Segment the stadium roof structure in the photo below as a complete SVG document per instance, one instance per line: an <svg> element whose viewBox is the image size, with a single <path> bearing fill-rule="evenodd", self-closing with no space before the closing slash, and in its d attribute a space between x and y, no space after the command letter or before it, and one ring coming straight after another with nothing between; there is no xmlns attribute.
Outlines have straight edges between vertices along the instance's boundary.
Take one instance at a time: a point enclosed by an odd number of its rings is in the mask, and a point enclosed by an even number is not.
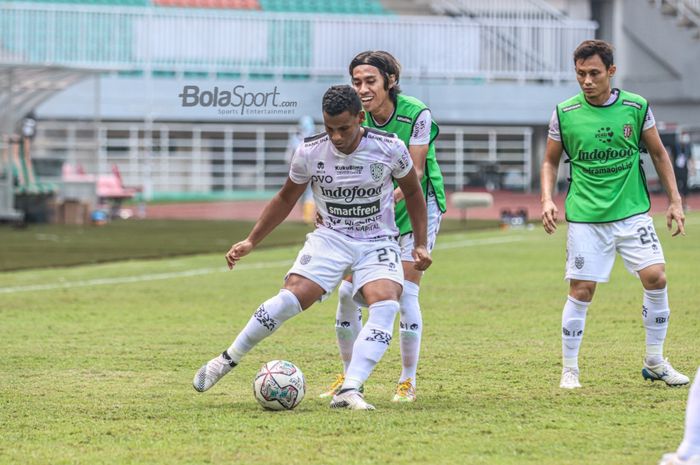
<svg viewBox="0 0 700 465"><path fill-rule="evenodd" d="M34 108L55 94L62 91L81 80L100 72L99 70L94 70L53 66L31 65L4 65L0 62L0 107L4 111L0 115L0 136L12 134L20 121Z"/></svg>
<svg viewBox="0 0 700 465"><path fill-rule="evenodd" d="M23 118L42 102L77 82L96 73L97 71L83 69L36 65L9 65L0 63L0 106L3 110L0 114L0 146L4 146L9 137L19 132L19 125ZM13 208L13 183L11 173L10 160L7 161L8 166L0 166L3 175L0 181L0 220L20 221L23 215ZM0 158L0 164L5 162Z"/></svg>

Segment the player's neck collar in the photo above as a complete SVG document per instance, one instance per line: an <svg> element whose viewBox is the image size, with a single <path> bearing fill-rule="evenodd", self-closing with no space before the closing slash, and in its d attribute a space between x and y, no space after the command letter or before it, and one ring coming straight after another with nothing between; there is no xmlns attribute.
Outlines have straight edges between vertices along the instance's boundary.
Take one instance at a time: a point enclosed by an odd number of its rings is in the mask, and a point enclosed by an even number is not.
<svg viewBox="0 0 700 465"><path fill-rule="evenodd" d="M396 112L397 106L396 102L392 101L393 108L391 113L388 117L384 122L380 124L374 117L375 116L368 112L369 116L372 120L375 126L379 128L385 127L393 118Z"/></svg>
<svg viewBox="0 0 700 465"><path fill-rule="evenodd" d="M584 95L584 99L588 105L593 107L600 108L609 107L616 103L619 97L620 91L618 88L612 88L610 94L604 103L599 105L591 102Z"/></svg>

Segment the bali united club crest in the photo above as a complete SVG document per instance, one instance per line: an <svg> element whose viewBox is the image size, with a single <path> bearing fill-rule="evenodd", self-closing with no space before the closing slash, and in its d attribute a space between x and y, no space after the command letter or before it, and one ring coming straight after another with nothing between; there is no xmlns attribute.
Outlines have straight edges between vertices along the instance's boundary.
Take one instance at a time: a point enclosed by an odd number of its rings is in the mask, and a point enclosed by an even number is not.
<svg viewBox="0 0 700 465"><path fill-rule="evenodd" d="M629 139L631 137L632 133L632 125L630 124L625 124L623 127L623 134L625 139Z"/></svg>
<svg viewBox="0 0 700 465"><path fill-rule="evenodd" d="M580 270L581 269L583 268L584 264L584 257L580 255L577 255L575 258L574 263L575 267Z"/></svg>
<svg viewBox="0 0 700 465"><path fill-rule="evenodd" d="M372 163L370 166L370 172L374 181L378 181L377 182L381 180L383 175L384 165L380 163Z"/></svg>

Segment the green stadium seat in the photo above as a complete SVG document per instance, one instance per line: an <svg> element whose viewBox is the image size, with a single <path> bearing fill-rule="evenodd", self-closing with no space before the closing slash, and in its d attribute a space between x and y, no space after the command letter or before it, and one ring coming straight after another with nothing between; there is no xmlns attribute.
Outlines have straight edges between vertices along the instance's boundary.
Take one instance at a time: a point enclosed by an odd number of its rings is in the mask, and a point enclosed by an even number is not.
<svg viewBox="0 0 700 465"><path fill-rule="evenodd" d="M39 181L36 176L30 156L25 151L25 145L21 142L15 142L10 144L10 157L12 164L13 176L16 181L15 190L15 194L24 194L37 195L50 194L56 191L56 186L53 184Z"/></svg>

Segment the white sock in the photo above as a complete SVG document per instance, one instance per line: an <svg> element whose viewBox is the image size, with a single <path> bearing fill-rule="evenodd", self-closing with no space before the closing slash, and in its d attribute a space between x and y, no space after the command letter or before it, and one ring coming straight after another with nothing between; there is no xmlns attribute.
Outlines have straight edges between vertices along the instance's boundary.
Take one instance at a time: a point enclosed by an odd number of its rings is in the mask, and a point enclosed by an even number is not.
<svg viewBox="0 0 700 465"><path fill-rule="evenodd" d="M354 343L358 335L362 328L362 311L353 300L353 284L344 280L342 280L337 294L339 298L336 316L336 324L335 328L340 355L344 366L343 372L346 372L350 363L352 356Z"/></svg>
<svg viewBox="0 0 700 465"><path fill-rule="evenodd" d="M269 299L262 304L253 315L245 327L238 335L226 352L237 365L241 358L252 349L252 348L279 328L283 322L296 315L302 311L300 303L293 293L285 289L281 289L279 294Z"/></svg>
<svg viewBox="0 0 700 465"><path fill-rule="evenodd" d="M686 412L685 429L684 438L677 452L680 459L687 460L694 455L700 455L700 369L699 367L690 390Z"/></svg>
<svg viewBox="0 0 700 465"><path fill-rule="evenodd" d="M585 302L579 301L568 295L567 300L565 304L562 315L562 342L563 364L564 368L569 368L578 369L578 355L584 332L587 309L591 302Z"/></svg>
<svg viewBox="0 0 700 465"><path fill-rule="evenodd" d="M650 365L657 365L663 361L663 345L666 337L670 312L668 301L667 287L662 289L652 290L644 290L642 314L644 326L646 331L646 362Z"/></svg>
<svg viewBox="0 0 700 465"><path fill-rule="evenodd" d="M346 373L346 377L342 389L358 389L367 379L376 365L388 348L392 338L392 333L395 317L399 310L399 302L391 300L387 300L374 303L369 308L369 316L367 322L360 332L354 345L352 359Z"/></svg>
<svg viewBox="0 0 700 465"><path fill-rule="evenodd" d="M416 374L419 358L423 321L419 301L419 285L409 281L404 281L404 287L400 302L400 343L402 363L402 371L399 382L412 378L414 387L416 386Z"/></svg>

